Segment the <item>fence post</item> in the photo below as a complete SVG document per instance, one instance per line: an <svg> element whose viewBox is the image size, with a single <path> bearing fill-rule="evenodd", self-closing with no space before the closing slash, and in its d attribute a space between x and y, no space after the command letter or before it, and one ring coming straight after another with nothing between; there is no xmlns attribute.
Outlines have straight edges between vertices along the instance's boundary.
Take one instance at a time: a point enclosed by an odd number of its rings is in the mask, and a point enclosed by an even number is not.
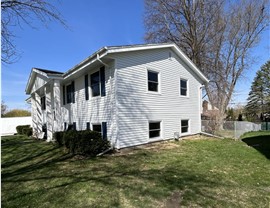
<svg viewBox="0 0 270 208"><path fill-rule="evenodd" d="M236 121L234 121L234 138L236 141Z"/></svg>

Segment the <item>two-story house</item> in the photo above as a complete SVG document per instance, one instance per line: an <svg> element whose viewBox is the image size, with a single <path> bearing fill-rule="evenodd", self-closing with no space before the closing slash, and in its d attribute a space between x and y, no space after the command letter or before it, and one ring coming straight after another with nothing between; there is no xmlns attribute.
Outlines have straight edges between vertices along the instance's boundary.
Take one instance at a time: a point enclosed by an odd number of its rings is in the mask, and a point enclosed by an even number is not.
<svg viewBox="0 0 270 208"><path fill-rule="evenodd" d="M107 47L102 48L71 69L64 73L36 68L32 69L26 88L26 94L31 96L32 115L34 135L38 135L42 130L42 126L46 125L47 141L52 141L54 131L63 131L71 127L78 130L90 129L101 132L104 138L108 139L114 148L122 148L167 139L174 137L175 132L179 132L180 136L196 134L201 132L201 102L202 98L201 94L202 86L209 81L184 53L174 44L147 44L145 45L138 45Z"/></svg>

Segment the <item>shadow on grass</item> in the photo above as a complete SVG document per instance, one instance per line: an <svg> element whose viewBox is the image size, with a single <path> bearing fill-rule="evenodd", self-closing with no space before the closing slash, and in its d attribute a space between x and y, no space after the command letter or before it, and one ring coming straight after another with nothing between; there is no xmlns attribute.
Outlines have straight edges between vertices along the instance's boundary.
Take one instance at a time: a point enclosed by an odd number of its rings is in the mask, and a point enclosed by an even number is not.
<svg viewBox="0 0 270 208"><path fill-rule="evenodd" d="M10 140L1 145L3 154L8 154L12 155L8 158L2 159L1 166L2 170L1 176L3 181L8 178L13 176L22 175L42 168L48 166L57 162L63 161L72 157L72 155L68 154L59 154L59 147L45 142L47 141L30 139L26 139L22 137L20 141L14 141ZM43 145L46 148L42 148Z"/></svg>
<svg viewBox="0 0 270 208"><path fill-rule="evenodd" d="M246 143L248 145L252 147L258 151L262 154L265 155L266 158L270 159L270 136L268 135L260 135L256 136L252 136L242 139L242 141Z"/></svg>
<svg viewBox="0 0 270 208"><path fill-rule="evenodd" d="M224 204L229 207L237 207L237 200L231 200L226 196L218 194L217 189L233 189L239 184L234 184L224 180L223 175L216 175L213 177L209 177L209 172L200 171L196 171L196 162L190 168L182 158L173 157L145 150L139 151L132 155L110 156L80 160L71 159L72 155L63 154L62 150L50 144L37 141L30 144L26 143L18 143L3 147L4 153L10 152L10 156L3 161L2 182L2 203L3 207L85 207L126 207L128 204L123 203L123 199L129 202L131 207L171 207L188 206L209 207L209 201L216 204L220 205ZM44 203L50 201L50 206Z"/></svg>
<svg viewBox="0 0 270 208"><path fill-rule="evenodd" d="M8 166L13 165L12 169L6 172L2 173L2 182L6 184L35 184L35 188L31 187L18 191L14 191L3 199L2 204L8 206L13 203L16 204L18 199L24 199L28 197L38 196L42 195L45 199L48 193L55 193L56 196L65 198L64 201L68 204L76 203L72 197L67 197L75 194L77 188L89 190L89 186L94 186L90 190L97 193L99 189L106 194L96 198L91 205L93 207L109 207L112 203L117 207L121 205L123 198L123 189L124 191L124 197L128 199L130 203L136 207L141 207L145 200L150 199L158 202L163 201L166 207L174 203L178 208L179 204L188 206L192 203L202 207L207 206L206 199L219 202L221 204L227 200L216 196L212 189L220 187L230 186L222 182L222 178L216 178L212 179L203 174L197 173L188 169L176 160L170 160L161 166L145 162L152 161L158 155L145 151L140 151L133 155L114 157L93 158L82 161L67 160L72 156L60 154L55 155L55 149L53 145L47 151L27 157ZM32 162L24 164L21 168L20 164L28 160ZM231 206L237 206L230 202L226 202ZM35 152L37 146L31 150ZM61 169L65 166L64 171ZM84 184L82 188L80 184Z"/></svg>

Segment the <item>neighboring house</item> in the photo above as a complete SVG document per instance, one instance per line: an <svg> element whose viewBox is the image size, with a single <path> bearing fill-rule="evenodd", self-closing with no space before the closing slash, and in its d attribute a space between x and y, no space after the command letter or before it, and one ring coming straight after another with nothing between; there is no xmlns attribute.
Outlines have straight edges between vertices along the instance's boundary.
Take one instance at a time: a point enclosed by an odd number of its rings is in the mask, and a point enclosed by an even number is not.
<svg viewBox="0 0 270 208"><path fill-rule="evenodd" d="M64 73L35 68L32 69L26 88L26 94L31 95L33 127L36 136L42 131L43 123L47 128L47 141L51 141L54 131L63 131L71 127L77 130L89 129L101 132L104 138L108 139L113 147L120 148L148 143L155 141L173 138L176 131L182 136L200 133L201 129L201 87L209 81L175 44L149 44L147 45L139 45L108 47L102 48L71 69Z"/></svg>
<svg viewBox="0 0 270 208"><path fill-rule="evenodd" d="M216 107L212 105L211 104L211 103L206 100L205 99L202 103L202 105L203 109L202 114L201 116L202 120L215 120L217 115L218 115L219 111L220 110Z"/></svg>

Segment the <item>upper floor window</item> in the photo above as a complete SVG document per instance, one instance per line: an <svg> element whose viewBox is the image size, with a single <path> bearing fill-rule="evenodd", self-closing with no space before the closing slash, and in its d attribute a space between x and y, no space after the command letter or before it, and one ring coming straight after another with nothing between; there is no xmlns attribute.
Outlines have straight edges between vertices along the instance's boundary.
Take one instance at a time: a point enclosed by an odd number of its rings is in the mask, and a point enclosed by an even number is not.
<svg viewBox="0 0 270 208"><path fill-rule="evenodd" d="M183 96L187 96L188 94L188 81L184 79L180 79L180 95Z"/></svg>
<svg viewBox="0 0 270 208"><path fill-rule="evenodd" d="M72 82L69 86L68 84L66 88L67 96L67 103L75 103L75 91L74 82Z"/></svg>
<svg viewBox="0 0 270 208"><path fill-rule="evenodd" d="M92 97L99 96L104 96L106 95L105 88L105 68L104 66L100 68L100 70L94 73L90 76L91 85L92 93Z"/></svg>
<svg viewBox="0 0 270 208"><path fill-rule="evenodd" d="M100 82L99 71L96 72L91 75L91 85L92 93L92 97L99 96L100 94Z"/></svg>
<svg viewBox="0 0 270 208"><path fill-rule="evenodd" d="M44 96L42 97L41 98L41 110L46 110L46 97Z"/></svg>
<svg viewBox="0 0 270 208"><path fill-rule="evenodd" d="M159 74L158 72L150 71L148 69L148 91L151 91L158 92L159 79L158 78Z"/></svg>

